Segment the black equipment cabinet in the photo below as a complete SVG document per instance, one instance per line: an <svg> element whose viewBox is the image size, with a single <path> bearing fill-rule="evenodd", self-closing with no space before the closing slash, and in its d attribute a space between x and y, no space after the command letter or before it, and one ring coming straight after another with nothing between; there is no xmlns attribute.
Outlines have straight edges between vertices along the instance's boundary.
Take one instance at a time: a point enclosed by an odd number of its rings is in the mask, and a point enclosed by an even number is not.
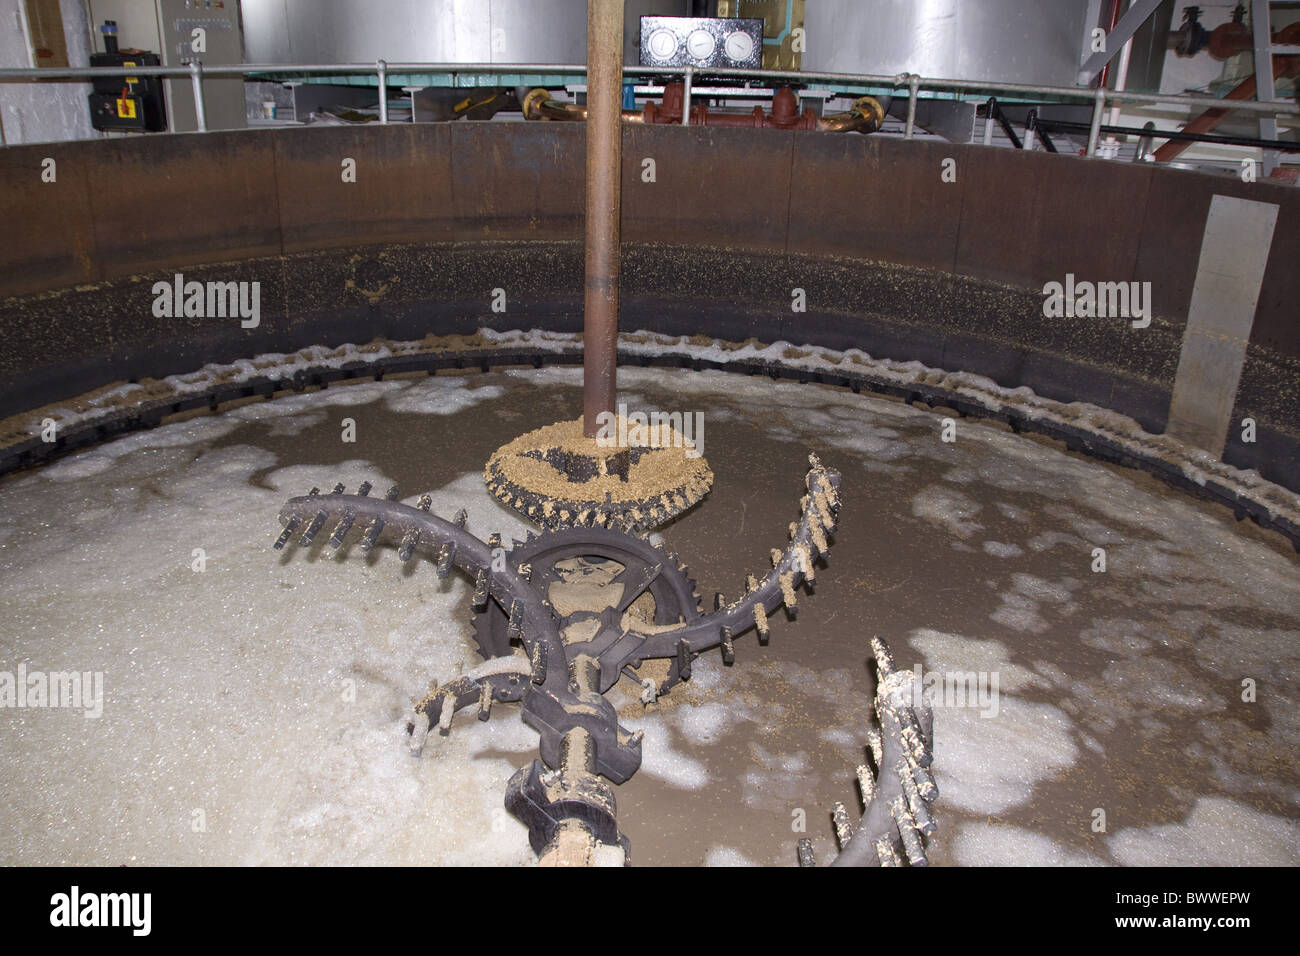
<svg viewBox="0 0 1300 956"><path fill-rule="evenodd" d="M103 130L154 132L167 130L167 123L162 81L157 77L128 76L95 78L89 99L92 122L95 129ZM90 55L91 67L158 66L160 61L158 54L139 50L119 50L111 52L98 52Z"/></svg>

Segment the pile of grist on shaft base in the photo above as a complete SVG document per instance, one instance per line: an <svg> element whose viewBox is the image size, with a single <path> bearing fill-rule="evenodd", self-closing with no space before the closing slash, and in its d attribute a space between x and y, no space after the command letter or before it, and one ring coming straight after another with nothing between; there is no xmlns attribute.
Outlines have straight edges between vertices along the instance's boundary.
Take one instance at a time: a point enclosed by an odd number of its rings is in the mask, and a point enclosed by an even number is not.
<svg viewBox="0 0 1300 956"><path fill-rule="evenodd" d="M692 443L668 424L649 429L653 444L633 444L639 435L646 435L646 427L619 420L617 434L630 436L628 444L619 446L584 436L582 418L538 428L506 444L492 455L483 471L487 488L493 495L526 518L546 528L581 526L640 531L659 527L699 502L713 485L713 475L706 461L696 452Z"/></svg>

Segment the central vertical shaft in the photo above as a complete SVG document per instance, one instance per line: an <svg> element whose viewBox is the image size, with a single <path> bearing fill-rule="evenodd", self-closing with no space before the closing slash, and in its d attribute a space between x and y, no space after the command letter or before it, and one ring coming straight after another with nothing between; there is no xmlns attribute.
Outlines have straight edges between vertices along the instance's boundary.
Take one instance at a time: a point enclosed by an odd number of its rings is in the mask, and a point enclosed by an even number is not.
<svg viewBox="0 0 1300 956"><path fill-rule="evenodd" d="M595 437L598 429L597 415L615 411L620 262L620 223L623 0L588 0L588 57L586 147L584 349L584 436Z"/></svg>

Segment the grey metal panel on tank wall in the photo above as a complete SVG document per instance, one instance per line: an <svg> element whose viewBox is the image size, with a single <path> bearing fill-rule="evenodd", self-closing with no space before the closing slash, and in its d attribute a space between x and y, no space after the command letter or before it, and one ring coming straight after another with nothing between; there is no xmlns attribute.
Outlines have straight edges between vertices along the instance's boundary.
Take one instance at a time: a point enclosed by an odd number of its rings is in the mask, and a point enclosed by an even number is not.
<svg viewBox="0 0 1300 956"><path fill-rule="evenodd" d="M393 62L581 63L586 61L587 0L338 0L242 0L247 63L275 63L372 62L381 58ZM640 15L683 13L686 0L629 0L626 7L625 59L637 63L636 40Z"/></svg>
<svg viewBox="0 0 1300 956"><path fill-rule="evenodd" d="M196 59L207 66L241 63L242 43L238 2L228 0L220 7L195 0L156 0L161 34L161 51L164 64L186 66ZM203 84L206 127L210 130L243 128L246 124L243 82L239 77L208 77ZM174 132L193 131L198 128L192 83L184 77L165 80L169 127ZM196 53L192 45L192 32L196 27L205 30L205 51Z"/></svg>
<svg viewBox="0 0 1300 956"><path fill-rule="evenodd" d="M1084 46L1089 0L828 0L809 0L805 8L806 50L801 61L804 71L886 73L913 72L921 76L1074 86Z"/></svg>

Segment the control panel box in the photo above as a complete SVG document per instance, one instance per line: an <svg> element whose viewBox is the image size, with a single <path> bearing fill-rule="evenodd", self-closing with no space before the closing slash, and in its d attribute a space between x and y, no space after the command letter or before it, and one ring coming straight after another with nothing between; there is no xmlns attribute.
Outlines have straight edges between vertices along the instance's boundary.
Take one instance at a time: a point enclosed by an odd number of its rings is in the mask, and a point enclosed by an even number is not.
<svg viewBox="0 0 1300 956"><path fill-rule="evenodd" d="M153 132L165 130L167 125L164 95L160 79L156 77L137 77L129 75L118 77L98 77L93 82L93 91L89 97L92 125L97 130ZM91 55L90 66L97 67L159 66L161 61L156 53L137 50L122 50L114 52L98 52Z"/></svg>
<svg viewBox="0 0 1300 956"><path fill-rule="evenodd" d="M243 63L243 46L239 0L88 0L93 28L108 21L116 22L120 47L156 50L163 66L184 68L197 61L204 67ZM234 129L246 126L243 80L240 76L204 76L203 81L205 123L208 129ZM192 80L187 74L163 80L167 128L173 132L193 131L198 127Z"/></svg>
<svg viewBox="0 0 1300 956"><path fill-rule="evenodd" d="M747 18L710 18L646 16L640 18L640 64L646 66L674 66L700 68L712 67L757 69L761 66L763 37L763 20Z"/></svg>

